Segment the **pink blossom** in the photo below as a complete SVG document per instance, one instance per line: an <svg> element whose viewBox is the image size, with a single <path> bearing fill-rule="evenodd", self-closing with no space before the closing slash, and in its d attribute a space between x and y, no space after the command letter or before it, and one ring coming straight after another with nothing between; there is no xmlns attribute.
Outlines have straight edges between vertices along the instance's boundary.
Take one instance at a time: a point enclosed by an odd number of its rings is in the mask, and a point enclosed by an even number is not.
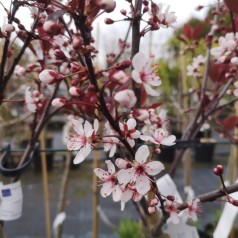
<svg viewBox="0 0 238 238"><path fill-rule="evenodd" d="M123 84L127 82L129 79L129 78L125 72L121 70L118 71L114 72L116 73L113 73L112 77L119 83Z"/></svg>
<svg viewBox="0 0 238 238"><path fill-rule="evenodd" d="M40 108L42 107L42 102L41 102L43 98L43 96L40 92L36 90L32 92L30 89L30 87L28 87L27 89L26 87L25 94L25 101L27 110L34 113Z"/></svg>
<svg viewBox="0 0 238 238"><path fill-rule="evenodd" d="M135 118L140 121L144 121L143 122L147 120L148 120L150 115L148 110L146 109L144 109L140 108L142 109L137 109L133 110L132 114L134 118Z"/></svg>
<svg viewBox="0 0 238 238"><path fill-rule="evenodd" d="M176 137L173 135L168 136L168 132L161 128L157 129L156 129L152 136L142 135L141 134L140 139L146 141L151 142L155 144L163 145L167 146L171 146L175 144Z"/></svg>
<svg viewBox="0 0 238 238"><path fill-rule="evenodd" d="M73 162L74 164L78 164L84 161L84 159L88 156L92 149L92 146L95 144L97 136L96 132L97 132L99 126L98 121L97 119L94 120L94 124L93 128L92 125L87 121L86 120L83 127L83 124L78 120L72 119L72 130L69 132L68 136L67 147L69 150L79 150Z"/></svg>
<svg viewBox="0 0 238 238"><path fill-rule="evenodd" d="M126 108L130 108L134 107L135 103L136 103L137 99L133 91L129 89L126 89L118 92L114 95L114 99L118 102L123 106L128 107Z"/></svg>
<svg viewBox="0 0 238 238"><path fill-rule="evenodd" d="M118 182L117 180L115 168L114 164L109 160L106 160L105 163L107 164L108 172L100 168L96 168L95 167L94 172L99 179L103 182L103 185L101 189L101 195L102 197L106 197L110 195L112 192L113 199L115 202L120 201L122 193L120 186L116 183Z"/></svg>
<svg viewBox="0 0 238 238"><path fill-rule="evenodd" d="M214 57L216 59L220 62L222 62L225 56L230 55L236 48L238 36L238 34L234 35L233 33L227 33L224 38L223 36L219 38L218 42L218 46L211 49L211 53Z"/></svg>
<svg viewBox="0 0 238 238"><path fill-rule="evenodd" d="M146 161L150 154L148 146L144 145L140 147L139 147L135 155L135 160L133 164L131 164L131 168L126 169L122 169L118 172L118 176L117 177L120 184L124 184L125 185L133 181L136 190L139 194L143 195L147 194L151 187L149 175L153 176L159 173L164 169L164 165L160 162L158 161L154 161L146 162Z"/></svg>
<svg viewBox="0 0 238 238"><path fill-rule="evenodd" d="M51 105L52 103L52 106L56 108L60 108L66 105L67 104L67 100L64 98L55 98L54 100L53 98Z"/></svg>
<svg viewBox="0 0 238 238"><path fill-rule="evenodd" d="M133 57L132 62L133 68L134 68L132 72L132 77L135 82L139 84L142 84L146 91L148 95L153 96L157 96L159 95L157 91L151 88L153 87L150 86L159 86L161 83L161 81L158 75L155 74L155 66L154 69L151 65L151 59L144 56L142 53L139 52Z"/></svg>
<svg viewBox="0 0 238 238"><path fill-rule="evenodd" d="M167 111L163 109L160 110L158 114L155 109L152 108L148 110L149 114L149 116L148 120L145 121L145 124L152 124L155 129L160 128L162 128L166 130L167 126Z"/></svg>
<svg viewBox="0 0 238 238"><path fill-rule="evenodd" d="M143 195L138 193L134 186L128 185L130 186L127 186L123 189L121 190L123 191L121 197L121 211L123 211L125 207L126 202L127 202L131 199L136 202L140 201L142 199Z"/></svg>
<svg viewBox="0 0 238 238"><path fill-rule="evenodd" d="M200 202L199 198L197 198L193 200L189 199L189 201L187 201L188 205L188 208L187 208L183 211L181 215L189 218L190 219L194 220L192 221L197 221L197 214L200 210L199 204Z"/></svg>
<svg viewBox="0 0 238 238"><path fill-rule="evenodd" d="M155 12L159 22L158 23L167 27L174 27L173 24L174 23L176 22L177 17L176 17L174 12L169 12L169 10L170 6L167 7L164 13L162 12L162 8L163 8L162 4L159 4L157 8L156 9L157 11Z"/></svg>
<svg viewBox="0 0 238 238"><path fill-rule="evenodd" d="M201 66L205 63L206 59L201 55L196 56L198 57L193 58L193 60L192 64L187 66L187 75L190 76L198 77L201 76Z"/></svg>
<svg viewBox="0 0 238 238"><path fill-rule="evenodd" d="M167 199L164 205L165 205L165 210L169 213L170 217L167 219L167 223L173 222L171 223L178 224L179 222L179 212L177 208L176 202L168 200Z"/></svg>
<svg viewBox="0 0 238 238"><path fill-rule="evenodd" d="M6 24L4 27L4 31L8 33L10 33L14 31L15 29L15 27L11 24Z"/></svg>
<svg viewBox="0 0 238 238"><path fill-rule="evenodd" d="M137 124L135 119L134 118L130 118L128 121L123 123L119 123L120 128L127 140L131 147L132 145L132 148L135 144L135 143L134 139L138 139L139 138L141 133L139 133L141 132L135 129Z"/></svg>
<svg viewBox="0 0 238 238"><path fill-rule="evenodd" d="M103 139L104 146L104 150L105 152L109 152L109 156L110 158L114 156L115 152L116 154L117 144L119 143L119 139L115 137L108 137Z"/></svg>
<svg viewBox="0 0 238 238"><path fill-rule="evenodd" d="M43 70L39 75L39 77L40 81L46 84L53 84L58 79L60 75L57 71L51 70Z"/></svg>

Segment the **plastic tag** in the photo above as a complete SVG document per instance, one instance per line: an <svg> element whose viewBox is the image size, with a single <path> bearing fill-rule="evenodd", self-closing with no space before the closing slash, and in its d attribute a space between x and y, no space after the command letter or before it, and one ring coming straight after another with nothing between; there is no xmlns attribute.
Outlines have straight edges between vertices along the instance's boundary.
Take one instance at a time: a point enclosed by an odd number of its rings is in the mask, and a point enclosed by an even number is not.
<svg viewBox="0 0 238 238"><path fill-rule="evenodd" d="M223 211L220 218L214 233L213 234L213 238L227 238L229 235L235 219L237 215L238 211L238 207L236 207L230 204L231 203L226 203L224 207ZM238 192L234 192L236 193L232 193L231 195L234 199L238 199Z"/></svg>
<svg viewBox="0 0 238 238"><path fill-rule="evenodd" d="M180 222L179 224L175 224L171 223L168 224L168 228L163 232L167 233L171 238L199 238L199 236L196 228L192 226L188 225L185 223Z"/></svg>
<svg viewBox="0 0 238 238"><path fill-rule="evenodd" d="M175 198L177 202L181 203L183 202L181 197L174 182L171 177L167 174L165 175L156 181L157 186L160 193L165 196L169 195L173 195Z"/></svg>
<svg viewBox="0 0 238 238"><path fill-rule="evenodd" d="M21 184L19 180L17 182L5 185L4 186L1 182L0 185L0 220L7 221L14 220L20 218L22 214L23 197Z"/></svg>

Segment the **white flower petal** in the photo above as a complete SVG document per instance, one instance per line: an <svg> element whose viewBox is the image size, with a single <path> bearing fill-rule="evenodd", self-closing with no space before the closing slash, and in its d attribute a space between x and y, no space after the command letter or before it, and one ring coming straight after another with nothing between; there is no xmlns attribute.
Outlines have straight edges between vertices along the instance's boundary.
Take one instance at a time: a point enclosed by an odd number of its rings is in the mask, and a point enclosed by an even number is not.
<svg viewBox="0 0 238 238"><path fill-rule="evenodd" d="M166 168L164 166L161 162L157 161L155 161L147 163L145 169L148 174L153 176L159 173Z"/></svg>
<svg viewBox="0 0 238 238"><path fill-rule="evenodd" d="M86 157L90 154L91 150L91 147L88 143L86 146L81 148L79 152L77 154L74 160L73 161L74 164L78 164L84 161Z"/></svg>
<svg viewBox="0 0 238 238"><path fill-rule="evenodd" d="M113 157L116 151L116 144L113 144L110 149L109 157L111 157L109 158Z"/></svg>
<svg viewBox="0 0 238 238"><path fill-rule="evenodd" d="M167 146L171 146L175 144L176 137L173 135L171 135L163 139L160 143L161 144Z"/></svg>
<svg viewBox="0 0 238 238"><path fill-rule="evenodd" d="M112 193L113 189L112 183L111 182L107 182L105 183L104 183L102 187L100 192L102 197L106 197L110 195Z"/></svg>
<svg viewBox="0 0 238 238"><path fill-rule="evenodd" d="M107 165L108 171L110 174L114 174L115 172L115 167L113 163L109 160L106 160L105 162Z"/></svg>
<svg viewBox="0 0 238 238"><path fill-rule="evenodd" d="M136 131L130 134L132 138L136 139L140 137L141 133L140 131L136 130Z"/></svg>
<svg viewBox="0 0 238 238"><path fill-rule="evenodd" d="M99 127L99 123L97 119L95 119L94 122L94 131L97 132Z"/></svg>
<svg viewBox="0 0 238 238"><path fill-rule="evenodd" d="M125 203L129 201L132 197L133 195L133 191L129 189L128 189L122 193L121 198L121 202Z"/></svg>
<svg viewBox="0 0 238 238"><path fill-rule="evenodd" d="M72 119L72 123L74 127L73 127L76 132L81 135L84 135L84 131L82 123L78 120Z"/></svg>
<svg viewBox="0 0 238 238"><path fill-rule="evenodd" d="M134 147L135 146L135 142L134 139L127 138L127 141L131 147Z"/></svg>
<svg viewBox="0 0 238 238"><path fill-rule="evenodd" d="M100 180L104 181L109 177L109 173L104 170L100 168L95 168L94 170L94 174L95 173L97 177L99 177Z"/></svg>
<svg viewBox="0 0 238 238"><path fill-rule="evenodd" d="M146 163L145 162L147 159L150 153L149 150L148 146L144 145L141 146L141 148L140 146L136 152L135 156L135 160L140 164Z"/></svg>
<svg viewBox="0 0 238 238"><path fill-rule="evenodd" d="M144 56L141 52L139 52L133 57L132 62L133 67L136 71L140 72L146 64L148 60L148 58Z"/></svg>
<svg viewBox="0 0 238 238"><path fill-rule="evenodd" d="M87 121L85 121L84 126L84 131L87 137L90 137L92 135L93 131L92 125Z"/></svg>
<svg viewBox="0 0 238 238"><path fill-rule="evenodd" d="M134 178L135 172L133 169L121 169L117 174L117 178L119 183L122 184L127 184Z"/></svg>
<svg viewBox="0 0 238 238"><path fill-rule="evenodd" d="M136 180L135 187L138 193L142 194L143 195L147 194L149 191L151 187L149 177L148 177L144 175L140 175L142 176L138 176Z"/></svg>
<svg viewBox="0 0 238 238"><path fill-rule="evenodd" d="M133 80L137 83L140 84L142 84L142 81L139 73L135 70L132 71L132 75L131 75Z"/></svg>
<svg viewBox="0 0 238 238"><path fill-rule="evenodd" d="M151 96L159 96L159 94L156 90L152 89L150 85L145 83L143 85L147 94Z"/></svg>
<svg viewBox="0 0 238 238"><path fill-rule="evenodd" d="M128 129L129 130L131 130L135 128L137 124L135 119L134 118L130 118L127 122L126 125L127 123Z"/></svg>
<svg viewBox="0 0 238 238"><path fill-rule="evenodd" d="M119 185L118 185L114 186L114 187L112 195L113 201L117 202L121 200L122 193L121 189Z"/></svg>

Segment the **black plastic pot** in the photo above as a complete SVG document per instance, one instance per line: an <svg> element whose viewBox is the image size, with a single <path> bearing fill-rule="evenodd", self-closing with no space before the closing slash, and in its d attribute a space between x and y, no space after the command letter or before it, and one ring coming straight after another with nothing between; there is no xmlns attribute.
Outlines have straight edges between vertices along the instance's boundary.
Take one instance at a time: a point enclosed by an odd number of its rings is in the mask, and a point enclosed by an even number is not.
<svg viewBox="0 0 238 238"><path fill-rule="evenodd" d="M195 158L197 162L207 163L211 163L212 162L214 153L215 145L214 143L200 143L195 149Z"/></svg>

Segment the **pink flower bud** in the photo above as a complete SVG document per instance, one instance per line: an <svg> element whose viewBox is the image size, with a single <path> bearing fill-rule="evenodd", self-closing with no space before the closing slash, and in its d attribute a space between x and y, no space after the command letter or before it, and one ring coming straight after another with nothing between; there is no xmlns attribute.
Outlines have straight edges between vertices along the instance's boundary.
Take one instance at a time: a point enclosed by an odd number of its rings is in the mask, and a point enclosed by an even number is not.
<svg viewBox="0 0 238 238"><path fill-rule="evenodd" d="M133 91L129 89L124 89L126 90L123 90L119 92L114 95L114 99L118 102L123 106L127 107L128 108L133 108L136 103L137 99Z"/></svg>
<svg viewBox="0 0 238 238"><path fill-rule="evenodd" d="M126 15L127 13L128 12L124 9L121 9L120 11L122 15Z"/></svg>
<svg viewBox="0 0 238 238"><path fill-rule="evenodd" d="M143 9L143 13L145 13L149 11L149 7L147 6L146 5Z"/></svg>
<svg viewBox="0 0 238 238"><path fill-rule="evenodd" d="M81 36L77 35L73 35L72 40L72 45L74 49L78 49L82 47L83 43L83 40Z"/></svg>
<svg viewBox="0 0 238 238"><path fill-rule="evenodd" d="M148 209L149 214L153 214L157 211L156 210L155 206L149 206Z"/></svg>
<svg viewBox="0 0 238 238"><path fill-rule="evenodd" d="M131 65L131 60L129 59L127 59L117 64L116 67L117 70L123 70L129 68Z"/></svg>
<svg viewBox="0 0 238 238"><path fill-rule="evenodd" d="M59 79L60 74L57 72L53 70L43 70L39 75L39 77L40 81L46 84L52 84L58 80L56 79Z"/></svg>
<svg viewBox="0 0 238 238"><path fill-rule="evenodd" d="M10 33L14 31L15 29L15 27L11 24L6 24L4 27L4 31L8 33Z"/></svg>
<svg viewBox="0 0 238 238"><path fill-rule="evenodd" d="M215 175L220 176L222 175L224 171L224 167L221 165L217 165L216 168L215 167L213 171Z"/></svg>
<svg viewBox="0 0 238 238"><path fill-rule="evenodd" d="M138 120L143 121L147 120L150 116L150 115L147 109L135 109L132 114L133 116L134 117Z"/></svg>
<svg viewBox="0 0 238 238"><path fill-rule="evenodd" d="M46 20L43 26L43 28L48 34L53 35L58 35L60 32L60 28L57 23L51 20L48 20L47 22Z"/></svg>
<svg viewBox="0 0 238 238"><path fill-rule="evenodd" d="M69 94L72 96L78 96L76 97L81 96L85 95L83 94L85 93L81 90L83 89L78 88L80 87L72 86L69 90Z"/></svg>
<svg viewBox="0 0 238 238"><path fill-rule="evenodd" d="M120 158L116 159L115 163L118 168L120 169L124 169L128 168L129 163L125 160Z"/></svg>
<svg viewBox="0 0 238 238"><path fill-rule="evenodd" d="M172 201L172 203L175 199L176 198L172 195L168 195L166 198L170 201Z"/></svg>
<svg viewBox="0 0 238 238"><path fill-rule="evenodd" d="M113 73L112 78L113 76L113 80L114 79L118 82L122 84L125 84L129 79L129 78L124 71L120 70L119 71L115 71L117 72Z"/></svg>
<svg viewBox="0 0 238 238"><path fill-rule="evenodd" d="M104 20L105 24L113 24L114 22L115 21L110 18L105 18Z"/></svg>
<svg viewBox="0 0 238 238"><path fill-rule="evenodd" d="M57 59L62 60L67 60L67 58L62 50L58 49L57 49L55 50L54 51L54 55Z"/></svg>
<svg viewBox="0 0 238 238"><path fill-rule="evenodd" d="M53 103L51 103L53 107L58 108L60 108L67 104L67 100L64 98L56 98L51 102Z"/></svg>
<svg viewBox="0 0 238 238"><path fill-rule="evenodd" d="M97 0L97 3L99 7L103 9L108 13L112 12L115 8L116 6L116 2L113 0Z"/></svg>

